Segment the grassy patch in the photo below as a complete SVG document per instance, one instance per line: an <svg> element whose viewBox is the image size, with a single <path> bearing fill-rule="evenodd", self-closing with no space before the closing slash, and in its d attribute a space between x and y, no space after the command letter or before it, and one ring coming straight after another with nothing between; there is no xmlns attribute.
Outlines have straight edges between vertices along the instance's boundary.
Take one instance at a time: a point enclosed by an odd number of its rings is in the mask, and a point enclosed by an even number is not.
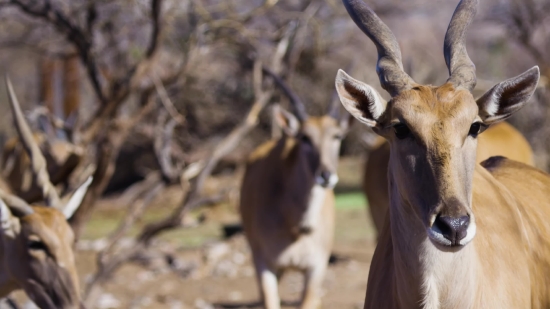
<svg viewBox="0 0 550 309"><path fill-rule="evenodd" d="M365 209L367 204L364 194L361 192L355 192L351 193L337 194L336 197L336 208L344 210L345 209Z"/></svg>
<svg viewBox="0 0 550 309"><path fill-rule="evenodd" d="M372 233L369 220L367 223L367 202L362 192L351 192L353 193L336 194L336 217L337 222L336 239L340 240L359 239L363 239ZM236 210L221 206L215 207L216 216L209 212L208 220L197 227L185 229L178 229L170 231L161 235L160 238L171 242L177 245L185 247L196 247L208 242L221 238L221 227L223 222L236 222L238 216L233 212ZM119 208L117 209L99 209L94 212L84 231L83 239L97 239L106 236L116 228L125 214L125 210ZM167 207L151 207L144 215L130 230L127 236L135 236L144 225L159 219L167 215L172 210ZM221 214L229 214L232 219L227 221L227 216Z"/></svg>

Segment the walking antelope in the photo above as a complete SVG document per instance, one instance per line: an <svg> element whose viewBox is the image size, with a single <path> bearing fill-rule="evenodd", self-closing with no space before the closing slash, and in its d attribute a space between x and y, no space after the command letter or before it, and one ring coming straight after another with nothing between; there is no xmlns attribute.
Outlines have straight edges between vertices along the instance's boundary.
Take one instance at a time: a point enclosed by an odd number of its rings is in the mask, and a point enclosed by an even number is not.
<svg viewBox="0 0 550 309"><path fill-rule="evenodd" d="M334 199L333 188L338 180L336 172L341 141L348 128L349 115L339 116L340 104L332 104L328 114L320 117L311 117L306 114L305 109L299 98L279 77L268 70L264 69L289 98L294 109L295 116L280 108L274 108L276 122L281 126L283 133L281 138L269 141L259 146L249 157L242 185L240 209L244 230L251 249L260 289L264 304L267 309L281 308L278 290L278 281L284 270L292 268L302 271L306 278L301 308L317 308L320 304L320 290L332 247L334 223Z"/></svg>
<svg viewBox="0 0 550 309"><path fill-rule="evenodd" d="M36 182L41 188L46 201L50 207L35 205L31 206L21 199L10 193L9 183L5 183L0 189L0 221L2 229L0 235L0 259L1 263L0 274L0 298L17 289L23 289L32 300L42 309L53 309L60 308L67 309L80 308L80 292L79 285L72 248L74 241L74 235L66 219L74 213L80 204L92 179L88 179L70 198L60 199L53 185L50 181L45 160L25 120L11 84L8 80L7 85L15 125L22 142L30 158Z"/></svg>
<svg viewBox="0 0 550 309"><path fill-rule="evenodd" d="M388 177L388 169L390 153L390 148L389 143L383 142L370 153L364 169L363 185L363 189L368 200L368 207L375 227L379 233L381 232L389 206ZM531 147L525 138L512 126L504 121L490 126L483 134L478 136L478 145L476 155L476 161L479 163L493 156L499 155L533 166L533 155Z"/></svg>
<svg viewBox="0 0 550 309"><path fill-rule="evenodd" d="M518 76L498 84L476 101L470 92L476 83L475 67L467 54L465 46L465 32L477 10L477 0L462 0L453 15L444 40L444 56L451 76L443 86L420 85L414 82L403 70L400 51L396 39L389 29L362 0L343 0L349 14L358 26L376 45L379 57L377 69L382 86L393 97L388 103L370 86L339 71L336 78L337 91L345 108L360 121L388 140L390 148L389 171L390 208L371 265L366 296L365 308L550 308L550 224L546 221L550 216L550 176L527 165L500 157L493 157L476 165L477 136L487 127L505 119L524 106L535 90L539 77L539 68L535 67Z"/></svg>

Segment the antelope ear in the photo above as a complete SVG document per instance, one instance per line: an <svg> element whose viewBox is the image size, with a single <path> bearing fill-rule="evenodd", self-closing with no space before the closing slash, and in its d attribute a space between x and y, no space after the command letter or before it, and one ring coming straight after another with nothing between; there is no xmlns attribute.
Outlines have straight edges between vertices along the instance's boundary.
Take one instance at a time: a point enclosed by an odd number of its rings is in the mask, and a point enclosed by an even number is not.
<svg viewBox="0 0 550 309"><path fill-rule="evenodd" d="M522 74L502 82L496 85L476 101L479 108L479 115L482 119L484 123L489 125L503 120L509 117L524 106L532 96L537 86L540 76L539 67L535 66Z"/></svg>
<svg viewBox="0 0 550 309"><path fill-rule="evenodd" d="M378 127L380 118L386 109L387 103L374 88L364 83L353 78L342 70L339 70L336 77L336 89L342 103L346 110L358 120L370 127Z"/></svg>
<svg viewBox="0 0 550 309"><path fill-rule="evenodd" d="M297 136L300 126L298 119L294 115L277 105L273 106L273 116L277 125L283 130L286 135L291 136Z"/></svg>
<svg viewBox="0 0 550 309"><path fill-rule="evenodd" d="M93 179L91 175L72 195L62 210L63 214L68 221L74 214L80 206L82 202Z"/></svg>

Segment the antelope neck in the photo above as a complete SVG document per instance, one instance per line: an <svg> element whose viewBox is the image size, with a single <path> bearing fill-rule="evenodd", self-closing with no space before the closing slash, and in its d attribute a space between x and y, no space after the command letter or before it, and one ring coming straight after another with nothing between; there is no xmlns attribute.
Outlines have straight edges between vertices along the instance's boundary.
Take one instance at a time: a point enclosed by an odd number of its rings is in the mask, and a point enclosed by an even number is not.
<svg viewBox="0 0 550 309"><path fill-rule="evenodd" d="M447 308L472 308L478 284L476 277L476 268L478 264L478 258L473 241L456 252L446 252L437 248L429 239L424 225L414 210L414 206L401 195L392 175L390 166L388 173L389 180L390 200L389 214L390 218L391 243L393 251L394 283L395 295L398 295L399 308L422 308L426 309Z"/></svg>

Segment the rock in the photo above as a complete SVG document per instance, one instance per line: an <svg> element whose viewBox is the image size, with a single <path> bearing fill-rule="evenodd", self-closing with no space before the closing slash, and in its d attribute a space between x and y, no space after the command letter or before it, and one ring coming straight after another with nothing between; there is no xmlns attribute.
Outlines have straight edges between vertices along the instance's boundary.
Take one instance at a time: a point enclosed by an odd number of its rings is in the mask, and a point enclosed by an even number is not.
<svg viewBox="0 0 550 309"><path fill-rule="evenodd" d="M106 293L101 295L98 299L96 304L96 308L101 309L111 309L120 308L122 303L111 294Z"/></svg>
<svg viewBox="0 0 550 309"><path fill-rule="evenodd" d="M208 263L212 263L213 264L217 262L231 251L229 244L223 242L220 242L209 245L205 250L205 258Z"/></svg>
<svg viewBox="0 0 550 309"><path fill-rule="evenodd" d="M195 300L195 308L200 309L215 309L213 305L209 303L204 300L199 298Z"/></svg>

